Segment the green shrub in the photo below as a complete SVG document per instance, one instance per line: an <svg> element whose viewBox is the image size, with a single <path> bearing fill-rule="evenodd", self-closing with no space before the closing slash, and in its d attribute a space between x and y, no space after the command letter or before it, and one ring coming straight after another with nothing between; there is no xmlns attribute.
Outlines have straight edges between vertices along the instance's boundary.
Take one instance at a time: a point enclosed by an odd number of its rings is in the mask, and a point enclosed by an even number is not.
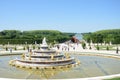
<svg viewBox="0 0 120 80"><path fill-rule="evenodd" d="M39 49L40 49L39 45L38 48Z"/></svg>
<svg viewBox="0 0 120 80"><path fill-rule="evenodd" d="M17 50L16 46L15 45L14 50Z"/></svg>
<svg viewBox="0 0 120 80"><path fill-rule="evenodd" d="M85 49L86 47L86 45L83 41L82 43L82 48Z"/></svg>
<svg viewBox="0 0 120 80"><path fill-rule="evenodd" d="M34 51L35 47L33 44L33 49Z"/></svg>
<svg viewBox="0 0 120 80"><path fill-rule="evenodd" d="M90 45L89 49L92 49Z"/></svg>
<svg viewBox="0 0 120 80"><path fill-rule="evenodd" d="M119 50L117 46L116 52L117 54Z"/></svg>
<svg viewBox="0 0 120 80"><path fill-rule="evenodd" d="M25 50L25 46L24 45L23 50Z"/></svg>
<svg viewBox="0 0 120 80"><path fill-rule="evenodd" d="M8 47L4 48L7 50L5 51L8 51Z"/></svg>
<svg viewBox="0 0 120 80"><path fill-rule="evenodd" d="M99 46L97 44L97 50L99 50Z"/></svg>
<svg viewBox="0 0 120 80"><path fill-rule="evenodd" d="M27 44L27 48L29 51L29 46Z"/></svg>
<svg viewBox="0 0 120 80"><path fill-rule="evenodd" d="M107 45L106 50L109 50L109 47Z"/></svg>

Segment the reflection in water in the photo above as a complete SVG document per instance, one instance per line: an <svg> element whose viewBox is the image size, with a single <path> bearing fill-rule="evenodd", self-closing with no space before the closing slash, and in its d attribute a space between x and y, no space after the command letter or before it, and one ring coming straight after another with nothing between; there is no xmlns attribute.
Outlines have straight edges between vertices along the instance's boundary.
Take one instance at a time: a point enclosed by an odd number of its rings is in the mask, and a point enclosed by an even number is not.
<svg viewBox="0 0 120 80"><path fill-rule="evenodd" d="M22 70L28 73L28 74L25 79L29 79L33 78L33 79L38 77L39 80L40 78L43 79L47 79L51 78L59 73L63 71L66 72L72 69L72 67L70 68L64 68L50 69L37 69L39 70L35 69L29 69L23 68L19 68L17 69Z"/></svg>

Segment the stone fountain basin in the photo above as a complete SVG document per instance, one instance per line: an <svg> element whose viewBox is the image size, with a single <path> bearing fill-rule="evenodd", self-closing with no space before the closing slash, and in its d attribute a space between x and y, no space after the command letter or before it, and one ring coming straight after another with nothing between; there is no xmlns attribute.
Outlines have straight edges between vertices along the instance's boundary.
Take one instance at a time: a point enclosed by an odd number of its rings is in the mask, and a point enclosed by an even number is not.
<svg viewBox="0 0 120 80"><path fill-rule="evenodd" d="M96 77L100 79L104 79L109 78L116 77L120 76L119 74L120 72L120 56L118 55L108 55L104 54L90 53L91 54L83 53L76 53L78 54L74 53L76 54L72 54L72 56L78 59L79 61L80 59L81 64L75 67L70 68L56 69L42 69L38 70L34 69L36 70L31 69L17 68L9 65L8 62L11 60L16 58L16 57L20 58L20 55L10 56L0 56L0 75L1 73L0 77L3 78L8 78L25 79L74 79L72 78L77 79L75 78L79 79L88 78L86 79L93 77ZM97 78L93 78L95 79ZM71 75L73 76L70 76Z"/></svg>

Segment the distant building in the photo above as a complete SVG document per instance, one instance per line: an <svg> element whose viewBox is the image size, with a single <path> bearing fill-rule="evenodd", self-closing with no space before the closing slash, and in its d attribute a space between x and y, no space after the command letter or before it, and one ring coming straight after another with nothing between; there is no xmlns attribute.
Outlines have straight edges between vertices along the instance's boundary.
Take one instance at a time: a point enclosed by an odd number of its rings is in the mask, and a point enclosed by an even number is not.
<svg viewBox="0 0 120 80"><path fill-rule="evenodd" d="M73 43L79 43L83 41L83 37L81 33L76 33L78 34L74 34L76 35L72 37L71 40Z"/></svg>

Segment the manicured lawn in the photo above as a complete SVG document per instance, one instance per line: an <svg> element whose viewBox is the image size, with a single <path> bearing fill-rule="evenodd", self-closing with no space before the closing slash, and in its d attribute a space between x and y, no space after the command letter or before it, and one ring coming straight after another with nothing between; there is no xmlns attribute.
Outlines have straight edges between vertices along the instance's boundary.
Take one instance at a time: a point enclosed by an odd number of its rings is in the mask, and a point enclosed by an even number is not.
<svg viewBox="0 0 120 80"><path fill-rule="evenodd" d="M107 46L108 46L109 50L117 50L115 49L116 45L104 45L99 45L99 49L102 50L106 50L107 48ZM94 46L97 47L97 46L98 45Z"/></svg>

